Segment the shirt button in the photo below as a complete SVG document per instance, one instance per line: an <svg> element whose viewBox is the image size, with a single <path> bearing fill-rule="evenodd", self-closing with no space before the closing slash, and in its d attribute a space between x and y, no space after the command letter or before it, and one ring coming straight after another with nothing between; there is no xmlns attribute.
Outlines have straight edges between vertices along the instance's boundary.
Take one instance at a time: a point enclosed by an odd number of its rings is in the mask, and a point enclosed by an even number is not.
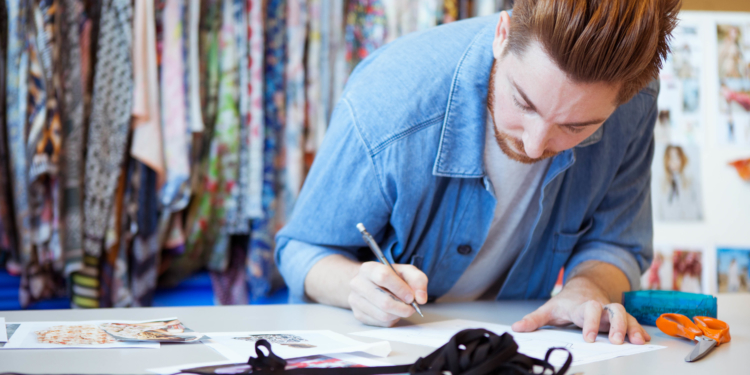
<svg viewBox="0 0 750 375"><path fill-rule="evenodd" d="M460 245L457 249L458 253L462 255L467 255L471 253L472 251L472 247L469 245Z"/></svg>

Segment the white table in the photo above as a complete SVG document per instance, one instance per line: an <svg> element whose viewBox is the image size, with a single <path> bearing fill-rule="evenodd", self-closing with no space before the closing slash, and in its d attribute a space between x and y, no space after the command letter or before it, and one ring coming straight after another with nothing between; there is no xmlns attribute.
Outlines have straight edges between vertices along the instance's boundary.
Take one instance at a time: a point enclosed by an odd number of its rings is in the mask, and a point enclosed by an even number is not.
<svg viewBox="0 0 750 375"><path fill-rule="evenodd" d="M200 332L222 331L327 329L345 334L370 329L356 321L350 311L319 305L271 305L267 306L236 306L71 310L27 311L0 311L0 315L8 322L97 320L102 319L141 320L177 316L189 327ZM586 374L694 374L709 375L750 373L750 294L719 296L719 317L730 325L732 342L716 349L705 358L695 363L685 363L684 358L695 345L687 340L676 339L665 335L653 327L646 327L652 337L652 343L667 346L666 349L574 367L570 373L582 372ZM76 349L54 350L0 350L0 372L14 372L40 374L141 374L150 368L224 360L217 352L201 344L163 344L161 349ZM415 322L428 322L460 318L509 325L541 305L542 301L512 301L508 302L481 302L454 304L432 304L422 307L426 318L410 318ZM395 364L413 363L418 357L432 353L433 348L396 342L392 342L393 353L383 361ZM359 341L377 341L363 337L354 336Z"/></svg>

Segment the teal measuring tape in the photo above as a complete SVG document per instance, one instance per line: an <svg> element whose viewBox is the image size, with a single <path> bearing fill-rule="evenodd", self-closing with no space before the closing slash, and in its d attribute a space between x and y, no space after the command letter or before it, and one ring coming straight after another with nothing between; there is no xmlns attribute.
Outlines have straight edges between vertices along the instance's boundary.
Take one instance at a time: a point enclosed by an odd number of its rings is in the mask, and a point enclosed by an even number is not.
<svg viewBox="0 0 750 375"><path fill-rule="evenodd" d="M717 301L716 296L673 291L650 291L636 291L623 293L623 304L627 312L634 316L640 324L655 326L657 318L664 313L677 313L682 314L691 318L695 316L704 316L717 318Z"/></svg>

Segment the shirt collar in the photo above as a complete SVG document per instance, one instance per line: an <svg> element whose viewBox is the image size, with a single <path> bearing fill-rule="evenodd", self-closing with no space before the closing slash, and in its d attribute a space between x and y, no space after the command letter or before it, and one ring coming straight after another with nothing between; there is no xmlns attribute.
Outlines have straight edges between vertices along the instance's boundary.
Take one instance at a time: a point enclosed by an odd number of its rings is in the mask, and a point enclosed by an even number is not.
<svg viewBox="0 0 750 375"><path fill-rule="evenodd" d="M486 27L479 32L466 49L455 70L452 82L438 151L433 169L433 175L448 177L483 177L485 173L483 166L483 159L485 138L486 106L489 78L494 56L491 47L498 15L495 15ZM604 125L575 147L579 148L589 146L602 140Z"/></svg>

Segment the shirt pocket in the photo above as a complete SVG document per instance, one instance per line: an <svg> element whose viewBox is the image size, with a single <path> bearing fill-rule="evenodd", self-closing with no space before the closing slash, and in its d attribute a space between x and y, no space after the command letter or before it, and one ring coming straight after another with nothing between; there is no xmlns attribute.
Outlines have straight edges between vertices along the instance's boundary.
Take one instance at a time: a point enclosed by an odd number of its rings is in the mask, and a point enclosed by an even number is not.
<svg viewBox="0 0 750 375"><path fill-rule="evenodd" d="M546 282L549 290L551 291L557 279L559 271L565 264L570 257L574 249L581 237L585 235L591 228L593 224L593 220L589 220L582 225L581 229L575 233L571 233L559 231L554 234L553 255L551 265Z"/></svg>

